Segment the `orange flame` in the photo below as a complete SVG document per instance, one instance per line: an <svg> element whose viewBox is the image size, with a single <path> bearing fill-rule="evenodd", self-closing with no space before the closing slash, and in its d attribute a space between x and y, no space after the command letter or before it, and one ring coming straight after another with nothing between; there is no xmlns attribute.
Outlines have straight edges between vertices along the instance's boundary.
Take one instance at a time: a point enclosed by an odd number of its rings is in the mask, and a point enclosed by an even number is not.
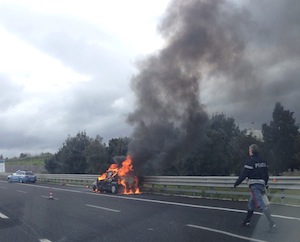
<svg viewBox="0 0 300 242"><path fill-rule="evenodd" d="M127 156L126 161L125 159L122 163L122 167L119 169L118 174L118 175L122 177L123 176L127 176L132 173L133 173L133 167L132 163L131 158L130 156Z"/></svg>
<svg viewBox="0 0 300 242"><path fill-rule="evenodd" d="M134 174L133 166L132 161L130 155L125 158L127 159L122 162L122 166L119 168L117 164L111 164L107 171L100 176L98 177L98 181L104 180L108 178L107 175L108 172L112 172L111 178L117 175L118 175L118 184L119 184L123 187L122 191L119 192L122 194L140 194L140 191L138 187L138 179Z"/></svg>
<svg viewBox="0 0 300 242"><path fill-rule="evenodd" d="M126 161L125 159L122 163L122 167L118 170L118 183L122 185L124 188L123 194L139 194L140 192L138 186L138 180L136 176L134 175L133 171L133 166L132 161L130 156L127 156Z"/></svg>
<svg viewBox="0 0 300 242"><path fill-rule="evenodd" d="M117 164L111 164L107 171L111 171L113 172L113 176L115 176L118 172L118 168ZM100 176L98 177L98 181L103 180L105 180L107 177L107 172L104 173Z"/></svg>

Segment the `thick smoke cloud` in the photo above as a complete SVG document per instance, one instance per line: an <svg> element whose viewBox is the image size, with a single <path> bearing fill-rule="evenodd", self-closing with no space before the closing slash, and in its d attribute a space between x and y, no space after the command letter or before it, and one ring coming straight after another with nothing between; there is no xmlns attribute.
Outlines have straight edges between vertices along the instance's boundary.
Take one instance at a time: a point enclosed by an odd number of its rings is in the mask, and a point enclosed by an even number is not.
<svg viewBox="0 0 300 242"><path fill-rule="evenodd" d="M208 113L215 112L223 112L227 115L232 116L239 122L268 122L265 113L267 109L271 115L272 109L277 101L287 104L287 108L296 108L295 103L288 98L299 98L300 31L300 6L299 1L292 0L286 1L253 1L236 4L232 2L220 0L176 0L171 3L159 28L161 35L165 38L166 44L162 50L139 63L139 74L132 79L132 88L136 95L136 110L128 116L128 121L135 128L132 136L133 140L130 146L130 152L136 161L135 168L143 166L148 169L160 167L163 172L168 162L172 162L179 151L183 151L193 144L197 145L205 140L204 130L208 117Z"/></svg>

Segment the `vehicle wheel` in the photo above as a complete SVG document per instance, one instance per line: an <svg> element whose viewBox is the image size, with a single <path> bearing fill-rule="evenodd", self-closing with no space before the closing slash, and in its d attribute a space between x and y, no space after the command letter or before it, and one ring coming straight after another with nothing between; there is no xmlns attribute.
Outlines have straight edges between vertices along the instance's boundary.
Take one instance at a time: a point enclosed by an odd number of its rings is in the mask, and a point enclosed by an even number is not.
<svg viewBox="0 0 300 242"><path fill-rule="evenodd" d="M117 188L114 184L111 188L111 191L114 195L116 193L117 189Z"/></svg>
<svg viewBox="0 0 300 242"><path fill-rule="evenodd" d="M118 187L117 192L121 194L123 194L125 191L125 187L124 186L119 184Z"/></svg>
<svg viewBox="0 0 300 242"><path fill-rule="evenodd" d="M100 193L104 192L104 186L103 181L99 181L97 184L96 189L97 187L98 192L100 192Z"/></svg>
<svg viewBox="0 0 300 242"><path fill-rule="evenodd" d="M8 183L11 183L11 180L9 178L7 179Z"/></svg>
<svg viewBox="0 0 300 242"><path fill-rule="evenodd" d="M19 183L23 183L23 180L21 179L19 179Z"/></svg>

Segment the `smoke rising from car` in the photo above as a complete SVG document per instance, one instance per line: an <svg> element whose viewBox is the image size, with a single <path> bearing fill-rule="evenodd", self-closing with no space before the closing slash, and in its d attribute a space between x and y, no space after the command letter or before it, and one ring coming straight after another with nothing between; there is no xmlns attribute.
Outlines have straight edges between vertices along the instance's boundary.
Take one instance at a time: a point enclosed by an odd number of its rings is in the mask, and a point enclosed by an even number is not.
<svg viewBox="0 0 300 242"><path fill-rule="evenodd" d="M227 109L227 114L241 121L252 121L257 116L265 112L266 106L262 107L261 103L267 100L270 104L270 112L276 101L287 100L278 92L279 88L290 95L296 95L293 87L300 88L296 78L300 71L295 69L300 60L300 41L292 41L300 38L300 12L299 1L291 0L282 2L266 1L245 1L241 4L223 0L174 0L170 4L158 29L165 40L165 45L163 49L138 63L139 72L132 80L132 89L136 96L136 108L128 117L128 122L134 126L129 152L136 164L137 169L142 168L150 170L159 168L162 174L166 170L171 168L171 163L180 152L190 152L195 145L199 145L206 140L204 131L208 118L208 114L213 111L222 112ZM278 71L277 77L271 72L274 68ZM287 90L286 83L291 84L292 89ZM286 76L285 83L278 78ZM272 21L277 24L278 29L274 27ZM285 38L280 35L286 32ZM288 67L283 65L292 62ZM249 115L249 109L254 111ZM288 32L292 27L294 31ZM293 101L288 104L293 105Z"/></svg>

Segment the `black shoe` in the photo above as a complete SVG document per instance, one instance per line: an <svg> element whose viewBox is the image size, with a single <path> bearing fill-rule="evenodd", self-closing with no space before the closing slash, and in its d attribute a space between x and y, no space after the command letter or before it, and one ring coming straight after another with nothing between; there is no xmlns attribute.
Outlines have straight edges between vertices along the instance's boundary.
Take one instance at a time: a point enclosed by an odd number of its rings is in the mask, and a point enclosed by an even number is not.
<svg viewBox="0 0 300 242"><path fill-rule="evenodd" d="M248 220L244 220L242 224L243 227L250 227L250 221Z"/></svg>

